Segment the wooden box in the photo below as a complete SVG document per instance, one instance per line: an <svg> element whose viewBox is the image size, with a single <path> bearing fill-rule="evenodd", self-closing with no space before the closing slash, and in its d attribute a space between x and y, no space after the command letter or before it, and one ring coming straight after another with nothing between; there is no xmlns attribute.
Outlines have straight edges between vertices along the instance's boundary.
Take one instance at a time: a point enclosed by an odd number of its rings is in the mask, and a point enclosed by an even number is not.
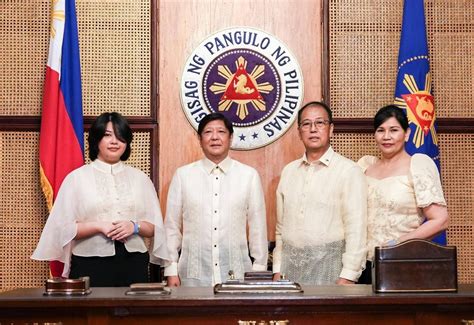
<svg viewBox="0 0 474 325"><path fill-rule="evenodd" d="M426 240L414 239L393 246L385 247L376 247L372 270L373 288L374 292L440 292L457 291L457 273L456 250L456 246L442 246Z"/></svg>

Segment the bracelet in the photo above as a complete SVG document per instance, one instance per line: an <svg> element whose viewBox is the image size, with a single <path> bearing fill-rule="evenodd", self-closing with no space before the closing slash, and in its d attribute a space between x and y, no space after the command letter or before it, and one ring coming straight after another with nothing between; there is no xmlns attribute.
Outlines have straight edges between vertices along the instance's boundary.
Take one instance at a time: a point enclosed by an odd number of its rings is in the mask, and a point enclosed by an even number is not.
<svg viewBox="0 0 474 325"><path fill-rule="evenodd" d="M135 234L139 234L140 230L141 227L139 222L138 221L134 224L136 225L134 231L135 229Z"/></svg>
<svg viewBox="0 0 474 325"><path fill-rule="evenodd" d="M132 221L134 220L129 220L133 223L134 227L133 235L134 234L139 234L140 229L140 225L138 221L136 222Z"/></svg>
<svg viewBox="0 0 474 325"><path fill-rule="evenodd" d="M391 239L393 240L389 240L386 244L388 246L393 246L397 244L398 243L396 239Z"/></svg>

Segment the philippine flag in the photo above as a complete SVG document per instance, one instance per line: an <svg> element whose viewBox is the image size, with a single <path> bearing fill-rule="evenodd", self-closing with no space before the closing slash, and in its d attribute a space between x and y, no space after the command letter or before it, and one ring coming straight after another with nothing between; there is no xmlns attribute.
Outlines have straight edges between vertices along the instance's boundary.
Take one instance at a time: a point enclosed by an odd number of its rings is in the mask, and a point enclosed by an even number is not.
<svg viewBox="0 0 474 325"><path fill-rule="evenodd" d="M41 186L46 198L49 211L52 206L62 182L68 173L84 164L84 147L80 60L77 23L74 0L52 0L51 34L48 60L46 68L41 124L39 151ZM50 263L51 276L61 276L63 267L62 263L55 261Z"/></svg>

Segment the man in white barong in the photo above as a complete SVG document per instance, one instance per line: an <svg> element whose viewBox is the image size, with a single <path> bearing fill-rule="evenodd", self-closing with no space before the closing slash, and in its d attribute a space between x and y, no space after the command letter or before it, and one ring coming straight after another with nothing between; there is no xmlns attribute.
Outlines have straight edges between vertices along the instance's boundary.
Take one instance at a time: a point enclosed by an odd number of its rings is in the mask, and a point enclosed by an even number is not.
<svg viewBox="0 0 474 325"><path fill-rule="evenodd" d="M354 283L360 275L365 264L366 248L367 188L365 178L359 167L352 161L335 152L330 145L330 140L333 134L332 112L328 106L320 102L310 102L301 108L298 114L298 125L299 137L305 147L305 153L301 158L290 163L283 169L276 195L277 203L276 246L273 253L273 265L274 279L279 279L283 272L289 280L304 284L318 285L347 284Z"/></svg>
<svg viewBox="0 0 474 325"><path fill-rule="evenodd" d="M165 268L165 275L169 286L209 286L227 281L229 271L233 271L235 279L242 279L246 271L263 271L267 269L267 259L268 251L265 204L260 178L256 170L228 157L233 133L232 123L222 113L211 113L202 119L198 128L198 135L204 158L177 169L169 188L165 221L166 236L171 260L171 264Z"/></svg>

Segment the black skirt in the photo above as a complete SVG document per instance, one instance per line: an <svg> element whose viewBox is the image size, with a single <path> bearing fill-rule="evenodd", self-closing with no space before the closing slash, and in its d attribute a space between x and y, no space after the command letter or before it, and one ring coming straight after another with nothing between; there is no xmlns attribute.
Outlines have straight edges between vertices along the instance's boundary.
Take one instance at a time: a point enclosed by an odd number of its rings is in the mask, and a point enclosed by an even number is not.
<svg viewBox="0 0 474 325"><path fill-rule="evenodd" d="M372 268L372 264L370 261L366 261L366 267L359 278L357 282L357 284L372 284L372 272L371 274Z"/></svg>
<svg viewBox="0 0 474 325"><path fill-rule="evenodd" d="M139 283L148 282L148 274L149 256L148 252L143 253L139 252L128 252L123 243L119 241L115 241L115 256L99 257L95 256L87 257L72 255L71 259L70 278L75 279L84 276L90 276L90 285L93 287L119 287L128 286L133 283Z"/></svg>

